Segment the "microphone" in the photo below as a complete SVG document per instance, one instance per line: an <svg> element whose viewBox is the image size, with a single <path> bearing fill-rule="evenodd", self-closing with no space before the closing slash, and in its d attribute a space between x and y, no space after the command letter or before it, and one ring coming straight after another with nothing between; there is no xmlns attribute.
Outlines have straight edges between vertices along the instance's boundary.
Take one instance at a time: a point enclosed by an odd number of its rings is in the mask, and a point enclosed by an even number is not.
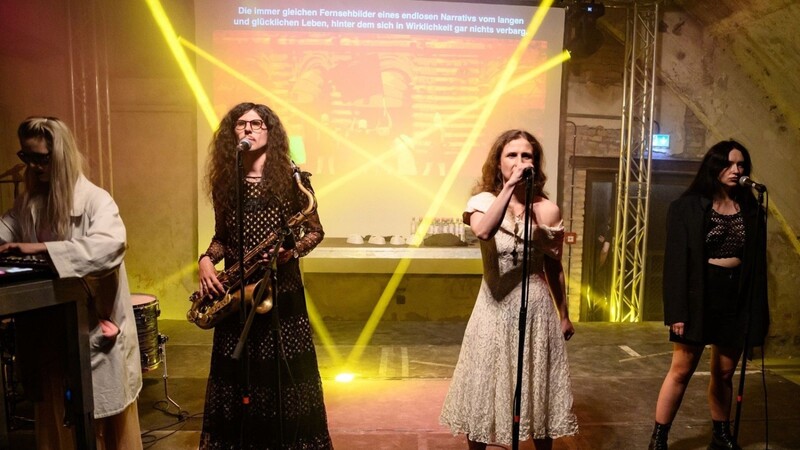
<svg viewBox="0 0 800 450"><path fill-rule="evenodd" d="M767 187L764 185L756 182L747 176L741 176L738 181L739 186L754 188L757 192L762 193L766 191Z"/></svg>
<svg viewBox="0 0 800 450"><path fill-rule="evenodd" d="M527 167L523 169L522 178L523 179L529 179L534 177L533 167Z"/></svg>
<svg viewBox="0 0 800 450"><path fill-rule="evenodd" d="M244 152L249 151L252 146L252 145L251 141L246 138L243 138L238 144L235 150Z"/></svg>

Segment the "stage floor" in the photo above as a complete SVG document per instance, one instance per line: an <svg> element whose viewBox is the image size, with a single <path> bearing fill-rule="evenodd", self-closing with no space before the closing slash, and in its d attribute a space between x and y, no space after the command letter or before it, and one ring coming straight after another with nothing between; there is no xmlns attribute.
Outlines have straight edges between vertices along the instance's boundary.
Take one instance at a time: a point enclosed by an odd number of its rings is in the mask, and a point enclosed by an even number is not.
<svg viewBox="0 0 800 450"><path fill-rule="evenodd" d="M348 450L399 449L466 449L464 436L454 436L437 422L439 413L458 355L465 322L386 322L379 325L358 363L350 366L356 377L351 383L340 383L334 380L362 330L363 322L332 322L326 324L332 346L324 346L318 338L317 351L323 382L330 431L336 448ZM666 339L666 329L659 323L625 324L577 323L577 333L568 345L576 413L581 427L579 436L555 440L554 449L646 449L652 427L656 396L669 364L671 345ZM158 331L167 336L168 394L189 416L182 422L154 407L164 405L165 395L163 366L144 374L144 386L138 404L145 447L154 450L197 449L210 355L212 332L201 330L184 321L161 320ZM769 449L800 449L800 409L796 407L800 392L800 359L767 360L763 380L759 361L748 362L739 441L744 449L765 449L765 399L769 405ZM705 357L690 385L670 434L670 449L675 450L705 449L710 441L710 422L706 397L709 363ZM533 449L531 442L524 442L520 449ZM738 386L738 372L733 386Z"/></svg>

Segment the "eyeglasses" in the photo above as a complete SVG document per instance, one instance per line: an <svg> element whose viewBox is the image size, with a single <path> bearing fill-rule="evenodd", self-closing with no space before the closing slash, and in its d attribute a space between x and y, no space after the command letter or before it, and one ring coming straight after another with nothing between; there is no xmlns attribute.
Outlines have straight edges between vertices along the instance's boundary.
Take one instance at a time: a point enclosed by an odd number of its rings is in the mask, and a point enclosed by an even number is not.
<svg viewBox="0 0 800 450"><path fill-rule="evenodd" d="M26 164L46 165L50 163L51 155L50 153L44 154L41 153L27 152L23 150L18 150L17 155L22 162Z"/></svg>
<svg viewBox="0 0 800 450"><path fill-rule="evenodd" d="M237 120L235 124L235 130L241 130L245 129L248 123L249 123L253 131L260 130L265 128L265 124L263 120L258 119L249 121L243 120Z"/></svg>

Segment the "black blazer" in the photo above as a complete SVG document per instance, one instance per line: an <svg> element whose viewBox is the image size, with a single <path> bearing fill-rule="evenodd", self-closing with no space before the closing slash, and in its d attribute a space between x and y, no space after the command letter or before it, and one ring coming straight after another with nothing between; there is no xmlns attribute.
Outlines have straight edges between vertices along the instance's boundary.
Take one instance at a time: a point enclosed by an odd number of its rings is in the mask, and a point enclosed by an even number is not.
<svg viewBox="0 0 800 450"><path fill-rule="evenodd" d="M703 323L705 282L704 276L707 259L704 247L705 235L710 223L711 199L690 193L681 197L671 203L667 216L667 237L664 261L663 286L664 322L668 325L679 322L685 323L684 339L703 343ZM766 215L751 196L747 201L740 202L745 226L745 241L740 288L744 307L740 311L739 319L743 338L748 325L750 331L748 341L750 346L763 346L769 322L766 261Z"/></svg>

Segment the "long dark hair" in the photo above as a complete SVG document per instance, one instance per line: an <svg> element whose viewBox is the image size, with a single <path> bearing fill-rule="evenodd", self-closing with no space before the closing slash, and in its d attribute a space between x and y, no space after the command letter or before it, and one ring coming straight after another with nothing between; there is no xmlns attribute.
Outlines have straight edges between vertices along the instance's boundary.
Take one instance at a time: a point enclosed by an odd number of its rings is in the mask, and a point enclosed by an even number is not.
<svg viewBox="0 0 800 450"><path fill-rule="evenodd" d="M543 190L547 178L542 170L543 152L542 146L536 138L528 132L523 130L513 129L504 132L495 140L483 165L481 178L474 189L473 194L484 192L490 192L495 195L499 194L503 187L504 183L503 177L500 168L500 160L503 149L508 143L519 138L524 138L529 142L533 150L534 179L533 183L534 195L536 195L547 198Z"/></svg>
<svg viewBox="0 0 800 450"><path fill-rule="evenodd" d="M694 179L683 195L698 195L712 199L722 191L723 185L719 179L720 173L729 166L729 153L735 149L742 153L744 159L741 176L749 176L752 169L752 164L749 152L742 144L733 139L717 142L706 152L699 169ZM729 194L731 198L742 204L750 204L754 197L750 189L742 186L736 185Z"/></svg>
<svg viewBox="0 0 800 450"><path fill-rule="evenodd" d="M292 171L289 150L289 142L284 126L275 112L265 105L252 103L240 103L232 108L223 118L209 146L210 157L208 161L206 184L215 209L221 212L227 211L235 207L235 198L237 174L235 148L237 144L237 136L234 128L236 120L248 111L253 110L264 120L268 136L265 150L266 158L262 171L262 183L266 184L268 191L277 196L283 196L292 191Z"/></svg>

